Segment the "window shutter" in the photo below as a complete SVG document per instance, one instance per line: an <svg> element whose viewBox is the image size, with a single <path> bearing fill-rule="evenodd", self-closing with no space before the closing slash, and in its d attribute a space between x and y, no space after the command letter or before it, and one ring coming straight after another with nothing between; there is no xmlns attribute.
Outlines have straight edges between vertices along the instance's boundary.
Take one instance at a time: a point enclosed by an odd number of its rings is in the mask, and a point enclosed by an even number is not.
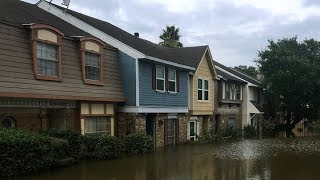
<svg viewBox="0 0 320 180"><path fill-rule="evenodd" d="M167 133L168 129L167 131L168 127L168 119L166 119L168 118L164 119L164 146L168 145L167 144L167 136L168 134Z"/></svg>
<svg viewBox="0 0 320 180"><path fill-rule="evenodd" d="M176 74L176 91L179 92L179 72L177 69Z"/></svg>
<svg viewBox="0 0 320 180"><path fill-rule="evenodd" d="M177 145L179 142L179 120L178 117L175 121L175 139Z"/></svg>
<svg viewBox="0 0 320 180"><path fill-rule="evenodd" d="M152 89L154 89L155 91L156 87L156 65L153 65L152 70Z"/></svg>
<svg viewBox="0 0 320 180"><path fill-rule="evenodd" d="M168 89L169 84L168 75L168 67L165 67L165 90L168 91L169 87Z"/></svg>

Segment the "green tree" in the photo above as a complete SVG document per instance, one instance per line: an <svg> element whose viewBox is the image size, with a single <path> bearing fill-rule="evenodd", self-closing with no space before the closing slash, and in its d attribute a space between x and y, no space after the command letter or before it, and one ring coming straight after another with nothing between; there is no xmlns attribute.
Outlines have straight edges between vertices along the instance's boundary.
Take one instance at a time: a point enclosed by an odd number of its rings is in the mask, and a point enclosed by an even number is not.
<svg viewBox="0 0 320 180"><path fill-rule="evenodd" d="M272 119L279 119L282 124L277 127L287 131L287 135L292 135L292 130L295 124L304 118L311 120L319 118L320 104L320 42L313 39L307 39L301 42L297 41L297 37L291 38L284 38L277 41L269 40L269 44L265 50L259 52L257 62L259 70L263 78L263 83L266 90L266 95L268 111L267 115Z"/></svg>
<svg viewBox="0 0 320 180"><path fill-rule="evenodd" d="M158 44L173 48L178 48L183 47L183 45L180 41L180 37L181 37L180 33L180 29L175 27L176 26L168 26L168 24L164 30L163 28L163 32L160 36L160 39L164 40Z"/></svg>
<svg viewBox="0 0 320 180"><path fill-rule="evenodd" d="M243 65L238 65L240 66L235 66L234 69L235 69L252 77L257 78L258 78L258 75L259 73L256 67Z"/></svg>

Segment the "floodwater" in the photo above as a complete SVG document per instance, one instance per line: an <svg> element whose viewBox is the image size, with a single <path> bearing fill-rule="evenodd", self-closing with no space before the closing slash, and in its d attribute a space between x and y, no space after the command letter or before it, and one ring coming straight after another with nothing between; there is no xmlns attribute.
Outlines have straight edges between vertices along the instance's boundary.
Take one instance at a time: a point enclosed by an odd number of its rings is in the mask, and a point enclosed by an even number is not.
<svg viewBox="0 0 320 180"><path fill-rule="evenodd" d="M157 152L148 154L129 157L108 161L92 161L82 162L71 167L52 170L35 175L13 178L19 180L89 180L152 180L240 180L244 179L257 180L315 180L320 179L320 138L300 138L298 139L276 139L254 140L246 140L235 142L225 143L221 145L183 145Z"/></svg>

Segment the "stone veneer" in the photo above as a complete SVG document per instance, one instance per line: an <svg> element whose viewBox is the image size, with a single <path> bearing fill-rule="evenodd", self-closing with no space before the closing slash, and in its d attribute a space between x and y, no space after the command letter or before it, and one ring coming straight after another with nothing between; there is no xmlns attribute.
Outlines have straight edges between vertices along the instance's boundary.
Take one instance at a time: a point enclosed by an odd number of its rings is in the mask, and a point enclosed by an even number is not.
<svg viewBox="0 0 320 180"><path fill-rule="evenodd" d="M146 118L145 114L131 113L118 113L117 115L115 133L117 136L121 136L126 135L130 133L137 132L137 131L146 132Z"/></svg>
<svg viewBox="0 0 320 180"><path fill-rule="evenodd" d="M186 143L187 141L187 127L189 122L190 116L187 114L178 114L177 118L179 122L179 143Z"/></svg>

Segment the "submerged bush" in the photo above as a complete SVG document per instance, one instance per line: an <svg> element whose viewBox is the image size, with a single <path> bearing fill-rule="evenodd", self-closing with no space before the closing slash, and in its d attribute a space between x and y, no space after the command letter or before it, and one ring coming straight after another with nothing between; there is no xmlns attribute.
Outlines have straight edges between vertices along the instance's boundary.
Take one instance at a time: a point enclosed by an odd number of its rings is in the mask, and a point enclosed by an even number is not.
<svg viewBox="0 0 320 180"><path fill-rule="evenodd" d="M104 134L88 134L83 137L83 141L85 148L85 156L87 159L98 160L102 160L113 159L118 157L122 148L122 144L120 140L121 139Z"/></svg>
<svg viewBox="0 0 320 180"><path fill-rule="evenodd" d="M67 140L68 144L69 142L69 147L67 153L67 154L69 157L73 157L75 159L81 159L84 155L84 149L82 141L82 136L80 132L73 130L67 129L69 130L48 129L50 130L43 131L41 134L50 136L51 137Z"/></svg>
<svg viewBox="0 0 320 180"><path fill-rule="evenodd" d="M47 136L42 136L38 134L27 131L14 129L0 129L0 168L0 175L3 176L19 175L32 173L50 167L52 163L53 159L53 147L51 144L51 139Z"/></svg>
<svg viewBox="0 0 320 180"><path fill-rule="evenodd" d="M133 133L126 136L124 140L124 145L125 151L129 154L134 154L145 153L153 151L153 144L152 137L146 134L141 132L136 132L138 133Z"/></svg>
<svg viewBox="0 0 320 180"><path fill-rule="evenodd" d="M255 127L254 127L250 125L249 125L247 126L246 126L243 128L244 138L249 139L255 138L257 135L257 133Z"/></svg>

